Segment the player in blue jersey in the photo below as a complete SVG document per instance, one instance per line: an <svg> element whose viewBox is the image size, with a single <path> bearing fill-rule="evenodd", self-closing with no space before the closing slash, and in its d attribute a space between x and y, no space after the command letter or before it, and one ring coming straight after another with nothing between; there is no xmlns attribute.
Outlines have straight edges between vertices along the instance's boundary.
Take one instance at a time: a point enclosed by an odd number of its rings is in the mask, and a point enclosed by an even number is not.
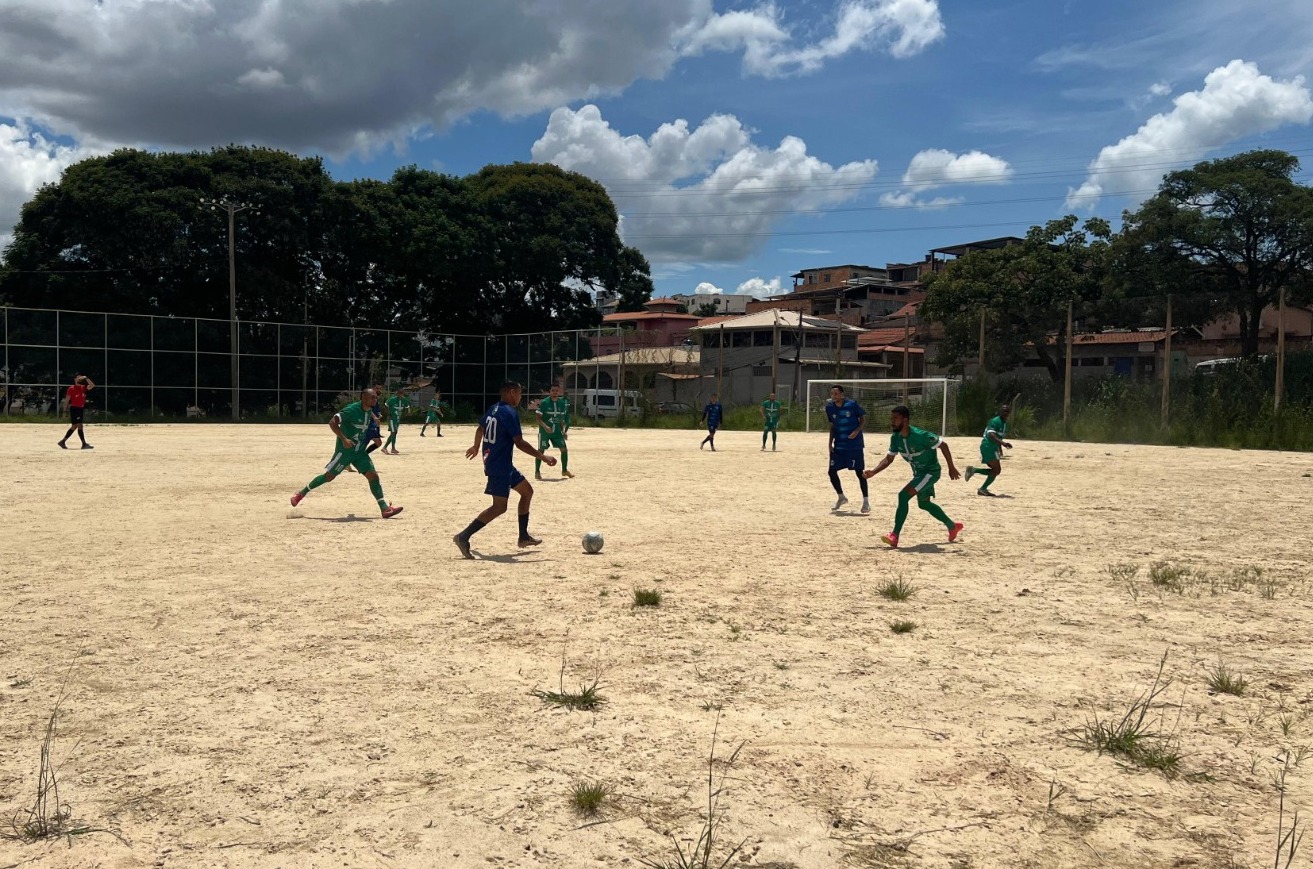
<svg viewBox="0 0 1313 869"><path fill-rule="evenodd" d="M712 451L716 451L714 440L716 433L722 422L723 416L723 406L718 400L717 394L712 394L708 403L704 408L701 419L706 423L708 434L700 444L700 450L709 443Z"/></svg>
<svg viewBox="0 0 1313 869"><path fill-rule="evenodd" d="M515 447L553 467L557 460L534 448L523 438L518 409L522 394L522 387L518 382L508 381L501 385L499 402L491 407L477 428L473 444L466 452L467 459L472 459L482 451L486 480L485 494L491 495L494 502L453 539L464 558L473 559L470 547L470 538L494 519L506 512L511 489L519 494L518 509L519 529L518 546L522 548L541 544L541 540L530 536L528 529L533 489L530 483L512 464Z"/></svg>
<svg viewBox="0 0 1313 869"><path fill-rule="evenodd" d="M850 470L857 474L863 499L861 510L863 514L870 513L868 485L864 475L864 435L865 411L854 400L847 398L843 386L835 385L830 389L830 400L825 407L830 426L829 446L830 450L829 475L830 481L838 497L832 510L837 511L847 503L838 471Z"/></svg>

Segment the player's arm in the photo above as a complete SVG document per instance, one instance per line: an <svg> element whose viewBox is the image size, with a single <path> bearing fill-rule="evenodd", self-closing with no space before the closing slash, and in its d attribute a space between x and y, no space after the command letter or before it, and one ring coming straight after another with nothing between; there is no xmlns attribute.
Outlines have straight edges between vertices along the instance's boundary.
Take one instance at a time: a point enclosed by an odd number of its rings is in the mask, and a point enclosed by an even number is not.
<svg viewBox="0 0 1313 869"><path fill-rule="evenodd" d="M484 425L480 424L475 426L475 435L473 444L466 452L467 459L473 459L479 452L484 436Z"/></svg>
<svg viewBox="0 0 1313 869"><path fill-rule="evenodd" d="M893 462L896 457L895 453L890 452L873 468L864 472L863 475L866 479L870 479L887 468Z"/></svg>
<svg viewBox="0 0 1313 869"><path fill-rule="evenodd" d="M85 383L86 389L88 392L96 388L96 384L92 381L90 377L88 376Z"/></svg>
<svg viewBox="0 0 1313 869"><path fill-rule="evenodd" d="M955 480L959 479L961 475L955 464L949 447L946 441L940 440L939 448L948 466L949 470L950 479Z"/></svg>
<svg viewBox="0 0 1313 869"><path fill-rule="evenodd" d="M551 433L551 428L547 423L540 406L535 412L537 418L538 428L545 433Z"/></svg>
<svg viewBox="0 0 1313 869"><path fill-rule="evenodd" d="M858 417L857 425L853 432L848 436L850 440L856 439L861 436L864 430L865 417L864 413Z"/></svg>
<svg viewBox="0 0 1313 869"><path fill-rule="evenodd" d="M517 435L514 439L515 445L522 451L532 456L536 459L544 462L551 466L555 466L556 458L552 457L532 446L524 439L522 435Z"/></svg>
<svg viewBox="0 0 1313 869"><path fill-rule="evenodd" d="M329 421L328 425L339 440L347 449L355 448L355 442L351 439L343 434L340 427L340 416L335 414Z"/></svg>

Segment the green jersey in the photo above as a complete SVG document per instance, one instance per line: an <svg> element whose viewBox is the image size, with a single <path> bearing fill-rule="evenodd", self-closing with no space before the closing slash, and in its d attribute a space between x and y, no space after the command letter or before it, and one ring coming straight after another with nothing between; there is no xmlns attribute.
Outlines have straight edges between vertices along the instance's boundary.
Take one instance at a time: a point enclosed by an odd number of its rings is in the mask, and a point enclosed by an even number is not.
<svg viewBox="0 0 1313 869"><path fill-rule="evenodd" d="M764 417L764 423L768 426L775 426L779 423L781 408L781 402L778 400L768 400L762 401L761 406Z"/></svg>
<svg viewBox="0 0 1313 869"><path fill-rule="evenodd" d="M999 446L998 442L989 437L991 432L997 434L1000 440L1005 438L1007 433L1007 423L1000 417L996 415L988 424L982 437L982 441L981 445L982 449L986 448L995 449Z"/></svg>
<svg viewBox="0 0 1313 869"><path fill-rule="evenodd" d="M372 414L357 401L341 409L335 416L338 421L342 435L354 441L359 445L364 432L373 420ZM340 439L337 445L340 449Z"/></svg>
<svg viewBox="0 0 1313 869"><path fill-rule="evenodd" d="M410 401L406 398L394 395L388 398L385 403L389 411L390 418L395 419L399 419L403 411L411 406Z"/></svg>
<svg viewBox="0 0 1313 869"><path fill-rule="evenodd" d="M449 404L444 401L436 399L432 399L430 403L428 411L430 415L445 416L445 411L449 408Z"/></svg>
<svg viewBox="0 0 1313 869"><path fill-rule="evenodd" d="M937 474L942 471L937 457L937 452L942 440L937 434L915 427L909 427L909 433L905 438L899 431L892 434L888 455L899 455L911 465L914 475Z"/></svg>
<svg viewBox="0 0 1313 869"><path fill-rule="evenodd" d="M545 425L549 433L556 434L563 434L570 427L570 406L568 400L564 397L553 399L549 397L541 400L537 411L538 415Z"/></svg>

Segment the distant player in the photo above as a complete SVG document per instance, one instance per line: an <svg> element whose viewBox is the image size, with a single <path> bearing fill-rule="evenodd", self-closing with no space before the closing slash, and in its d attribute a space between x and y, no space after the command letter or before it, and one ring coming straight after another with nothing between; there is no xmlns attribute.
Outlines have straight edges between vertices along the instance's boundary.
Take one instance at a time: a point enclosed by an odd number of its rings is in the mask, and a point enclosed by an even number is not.
<svg viewBox="0 0 1313 869"><path fill-rule="evenodd" d="M383 518L390 518L402 512L403 507L393 507L387 502L377 473L367 452L364 437L372 418L371 409L379 399L374 390L367 388L361 392L359 401L349 404L332 417L328 424L335 436L335 451L323 474L314 478L309 484L291 497L291 506L296 507L313 490L333 480L345 469L352 466L366 477L371 491L379 507Z"/></svg>
<svg viewBox="0 0 1313 869"><path fill-rule="evenodd" d="M450 405L441 399L441 392L436 389L434 395L430 402L425 421L421 429L420 436L424 438L428 425L434 425L436 429L436 437L443 437L442 430L442 422Z"/></svg>
<svg viewBox="0 0 1313 869"><path fill-rule="evenodd" d="M1007 433L1007 421L1010 415L1010 406L1004 405L997 416L990 420L984 432L980 447L982 462L987 466L982 468L967 467L965 476L968 481L976 474L987 475L985 481L978 490L979 496L996 497L995 493L989 491L989 487L1001 473L1000 448L1012 449L1012 444L1004 440Z"/></svg>
<svg viewBox="0 0 1313 869"><path fill-rule="evenodd" d="M393 455L399 455L396 445L402 415L411 405L404 393L404 388L399 386L391 397L386 400L387 418L390 434L383 448L383 453L389 453Z"/></svg>
<svg viewBox="0 0 1313 869"><path fill-rule="evenodd" d="M509 494L512 489L519 494L518 508L519 534L517 545L522 548L541 544L541 540L531 536L528 529L533 487L513 465L514 448L518 448L553 467L557 460L536 450L523 438L518 409L522 394L521 384L509 380L501 385L500 401L491 407L477 428L473 445L466 452L466 458L472 459L482 451L486 480L485 494L491 495L494 502L453 539L464 558L471 559L470 541L473 535L507 510Z"/></svg>
<svg viewBox="0 0 1313 869"><path fill-rule="evenodd" d="M772 451L776 451L776 443L778 427L780 419L781 404L776 398L776 393L771 392L766 400L760 405L760 412L763 422L762 445L762 452L766 449L767 434L770 434Z"/></svg>
<svg viewBox="0 0 1313 869"><path fill-rule="evenodd" d="M834 385L830 391L830 399L825 408L830 424L829 446L830 450L829 478L838 498L832 510L837 511L848 503L838 473L842 470L851 470L857 474L863 499L861 512L865 514L870 512L868 485L864 474L864 430L865 412L854 400L847 398L842 386Z"/></svg>
<svg viewBox="0 0 1313 869"><path fill-rule="evenodd" d="M73 384L66 389L66 399L70 416L70 427L58 444L61 449L67 449L66 441L76 432L81 442L81 449L94 449L86 441L84 433L84 422L86 399L87 393L94 389L95 385L88 376L79 373L75 376Z"/></svg>
<svg viewBox="0 0 1313 869"><path fill-rule="evenodd" d="M568 469L569 455L566 441L571 424L569 401L561 395L561 386L553 385L547 398L541 400L536 411L538 422L538 449L543 452L551 446L560 450L561 456L562 476L568 478L575 477ZM535 460L535 479L541 480L541 460Z"/></svg>
<svg viewBox="0 0 1313 869"><path fill-rule="evenodd" d="M723 407L718 400L718 394L712 394L709 401L705 406L702 414L701 421L705 422L709 435L700 443L700 450L709 443L712 451L716 451L714 439L723 417Z"/></svg>
<svg viewBox="0 0 1313 869"><path fill-rule="evenodd" d="M892 437L888 453L876 467L864 474L868 478L882 472L900 455L910 464L913 474L912 481L899 492L893 532L882 536L882 540L893 549L898 547L900 534L908 514L910 500L915 497L920 508L945 525L949 542L955 541L963 529L963 524L953 522L933 500L935 493L934 487L942 472L935 450L942 452L949 469L950 479L955 480L961 476L953 461L948 445L936 434L910 425L910 409L900 405L891 410Z"/></svg>

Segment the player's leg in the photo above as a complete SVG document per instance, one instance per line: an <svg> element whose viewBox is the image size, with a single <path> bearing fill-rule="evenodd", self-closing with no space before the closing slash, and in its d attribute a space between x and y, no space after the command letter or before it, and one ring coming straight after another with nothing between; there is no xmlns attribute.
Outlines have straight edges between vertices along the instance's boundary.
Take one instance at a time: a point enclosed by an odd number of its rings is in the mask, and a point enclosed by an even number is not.
<svg viewBox="0 0 1313 869"><path fill-rule="evenodd" d="M442 417L439 413L435 421L435 433L437 437L443 437L442 430Z"/></svg>
<svg viewBox="0 0 1313 869"><path fill-rule="evenodd" d="M470 549L470 541L473 535L479 531L496 518L506 512L508 504L509 488L505 480L494 481L490 476L488 485L485 489L485 493L490 490L503 491L507 494L493 494L492 504L475 518L464 530L452 538L465 559L473 559Z"/></svg>
<svg viewBox="0 0 1313 869"><path fill-rule="evenodd" d="M403 508L390 505L386 500L377 471L373 470L365 471L360 471L368 481L371 492L379 506L383 518L390 518L401 512ZM362 455L361 459L367 459L366 455Z"/></svg>
<svg viewBox="0 0 1313 869"><path fill-rule="evenodd" d="M771 432L771 443L772 451L775 451L777 448L777 427L772 427Z"/></svg>
<svg viewBox="0 0 1313 869"><path fill-rule="evenodd" d="M420 436L425 438L427 428L433 421L434 418L432 413L426 414L426 416L421 428Z"/></svg>
<svg viewBox="0 0 1313 869"><path fill-rule="evenodd" d="M560 452L561 460L562 476L566 478L573 478L574 474L569 471L569 456L568 443L564 435L557 435L556 442Z"/></svg>
<svg viewBox="0 0 1313 869"><path fill-rule="evenodd" d="M978 494L991 497L995 496L995 493L989 491L989 487L1001 473L1001 463L997 457L989 461L987 467L979 470L977 472L987 475L985 481L978 490Z"/></svg>
<svg viewBox="0 0 1313 869"><path fill-rule="evenodd" d="M350 456L347 450L339 448L325 468L324 472L311 480L308 484L293 495L291 499L292 506L296 506L313 490L335 479L350 463Z"/></svg>
<svg viewBox="0 0 1313 869"><path fill-rule="evenodd" d="M937 473L924 476L919 479L916 486L918 506L943 524L949 532L949 541L953 542L961 531L963 526L953 521L938 504L933 501L935 494L935 484L939 476Z"/></svg>
<svg viewBox="0 0 1313 869"><path fill-rule="evenodd" d="M538 433L538 448L540 452L545 452L549 446L549 442L545 432L539 426ZM534 463L535 469L534 477L538 480L542 480L541 469L542 463L541 459L536 458Z"/></svg>
<svg viewBox="0 0 1313 869"><path fill-rule="evenodd" d="M832 509L838 511L847 501L838 472L840 468L840 463L832 452L829 467L829 479L837 495L836 503Z"/></svg>
<svg viewBox="0 0 1313 869"><path fill-rule="evenodd" d="M762 436L762 440L761 451L765 451L769 432L771 431L768 425L763 427Z"/></svg>
<svg viewBox="0 0 1313 869"><path fill-rule="evenodd" d="M534 491L529 481L513 469L512 474L512 488L519 495L518 510L519 537L516 544L522 548L541 544L542 540L532 536L528 531L531 505Z"/></svg>
<svg viewBox="0 0 1313 869"><path fill-rule="evenodd" d="M897 548L901 532L909 513L909 506L911 501L916 495L916 490L914 484L910 484L899 491L898 496L898 503L895 514L894 528L892 532L882 536L882 540L892 548Z"/></svg>
<svg viewBox="0 0 1313 869"><path fill-rule="evenodd" d="M384 452L386 453L390 451L396 455L396 442L399 429L399 423L395 418L389 421L389 436L384 446Z"/></svg>
<svg viewBox="0 0 1313 869"><path fill-rule="evenodd" d="M708 439L710 447L713 452L716 451L715 442L715 436L717 432L717 428L710 428L709 431Z"/></svg>

